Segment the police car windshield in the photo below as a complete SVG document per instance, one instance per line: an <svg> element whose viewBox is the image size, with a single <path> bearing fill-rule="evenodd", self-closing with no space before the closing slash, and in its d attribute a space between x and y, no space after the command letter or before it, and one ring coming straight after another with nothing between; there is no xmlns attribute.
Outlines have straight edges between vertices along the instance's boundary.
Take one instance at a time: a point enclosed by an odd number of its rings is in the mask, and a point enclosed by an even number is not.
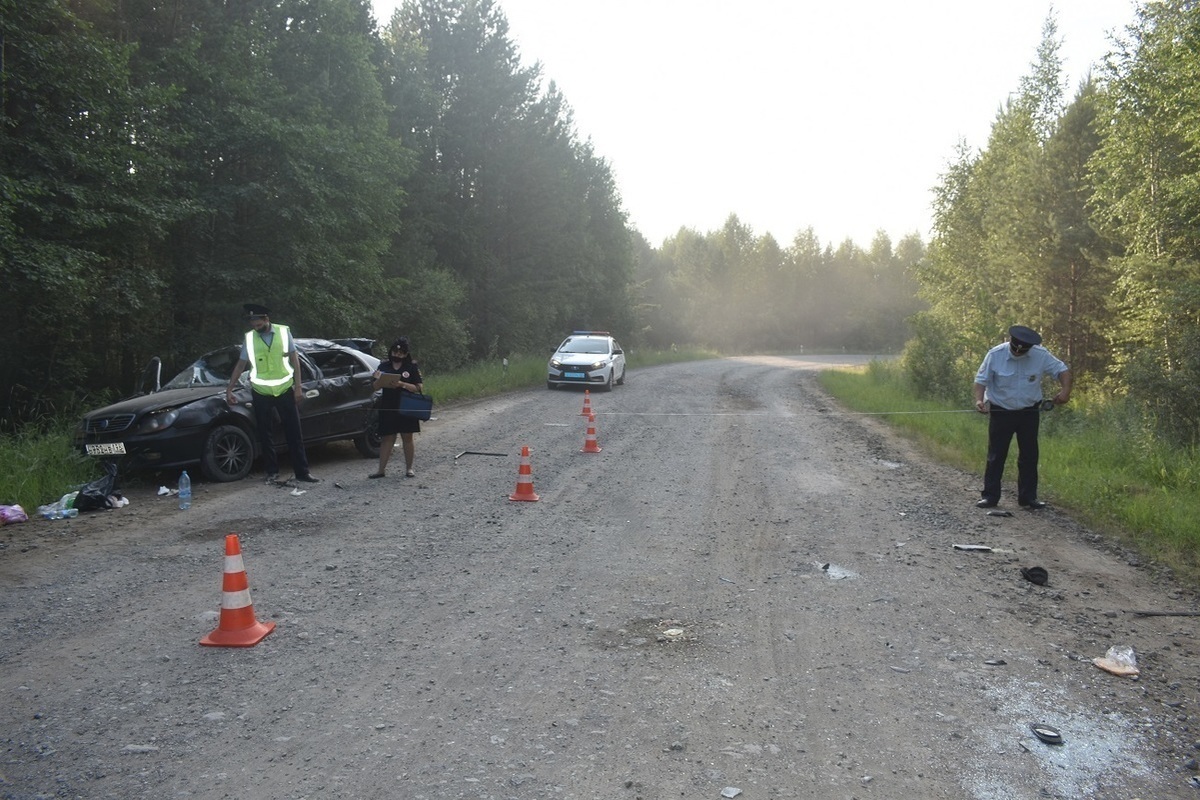
<svg viewBox="0 0 1200 800"><path fill-rule="evenodd" d="M561 352L571 353L594 354L604 354L609 352L608 342L604 339L587 338L569 339L561 349Z"/></svg>

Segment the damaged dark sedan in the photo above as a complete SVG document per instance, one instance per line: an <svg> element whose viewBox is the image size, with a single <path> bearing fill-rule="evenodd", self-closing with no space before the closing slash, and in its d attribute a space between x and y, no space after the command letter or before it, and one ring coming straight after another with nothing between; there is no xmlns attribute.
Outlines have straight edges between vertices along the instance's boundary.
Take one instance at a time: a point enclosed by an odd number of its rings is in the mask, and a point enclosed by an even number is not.
<svg viewBox="0 0 1200 800"><path fill-rule="evenodd" d="M223 395L241 350L236 344L206 354L159 388L151 372L152 390L87 413L76 430L75 445L87 456L117 460L121 472L175 469L198 465L204 477L225 483L246 477L260 453L247 373L241 376L234 407L227 404ZM300 379L304 395L300 413L305 445L351 439L365 458L378 458L380 445L375 408L378 395L371 376L380 361L370 354L371 340L355 339L336 340L297 338L295 342L301 369ZM283 430L277 422L271 435L277 452L287 449Z"/></svg>

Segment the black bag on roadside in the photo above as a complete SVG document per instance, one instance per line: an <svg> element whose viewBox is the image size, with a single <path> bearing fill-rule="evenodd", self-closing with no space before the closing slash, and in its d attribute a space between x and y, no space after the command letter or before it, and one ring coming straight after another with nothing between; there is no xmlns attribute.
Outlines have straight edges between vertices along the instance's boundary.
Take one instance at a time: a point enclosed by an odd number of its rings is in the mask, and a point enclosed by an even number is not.
<svg viewBox="0 0 1200 800"><path fill-rule="evenodd" d="M72 506L80 512L111 509L112 504L108 497L115 493L117 466L114 461L105 461L104 465L105 475L87 484L80 489Z"/></svg>

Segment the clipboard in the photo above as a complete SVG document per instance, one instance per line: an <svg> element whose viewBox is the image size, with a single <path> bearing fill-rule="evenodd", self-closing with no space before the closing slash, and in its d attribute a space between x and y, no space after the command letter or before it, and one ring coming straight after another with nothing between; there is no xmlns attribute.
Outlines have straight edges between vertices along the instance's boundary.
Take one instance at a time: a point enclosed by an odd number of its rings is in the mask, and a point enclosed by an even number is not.
<svg viewBox="0 0 1200 800"><path fill-rule="evenodd" d="M382 373L379 378L382 388L398 388L401 383L406 382L400 374L390 373Z"/></svg>

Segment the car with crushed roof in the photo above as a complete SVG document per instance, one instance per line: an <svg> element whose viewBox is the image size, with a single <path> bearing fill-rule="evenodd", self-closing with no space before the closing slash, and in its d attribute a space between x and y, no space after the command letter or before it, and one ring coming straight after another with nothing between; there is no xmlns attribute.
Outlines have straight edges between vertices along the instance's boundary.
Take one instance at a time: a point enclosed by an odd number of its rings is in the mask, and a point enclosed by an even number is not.
<svg viewBox="0 0 1200 800"><path fill-rule="evenodd" d="M251 398L248 369L240 375L233 406L226 403L225 390L240 355L240 343L206 353L164 384L160 384L161 360L153 358L141 381L151 386L130 397L85 414L77 427L73 443L85 455L101 459L114 459L122 473L181 469L198 466L205 477L221 483L244 479L261 453ZM379 392L373 388L373 373L380 361L370 353L374 340L298 338L294 341L299 359L303 400L299 408L305 446L350 439L365 458L377 458L380 450L376 408ZM276 451L286 451L286 438L277 419L271 435Z"/></svg>

